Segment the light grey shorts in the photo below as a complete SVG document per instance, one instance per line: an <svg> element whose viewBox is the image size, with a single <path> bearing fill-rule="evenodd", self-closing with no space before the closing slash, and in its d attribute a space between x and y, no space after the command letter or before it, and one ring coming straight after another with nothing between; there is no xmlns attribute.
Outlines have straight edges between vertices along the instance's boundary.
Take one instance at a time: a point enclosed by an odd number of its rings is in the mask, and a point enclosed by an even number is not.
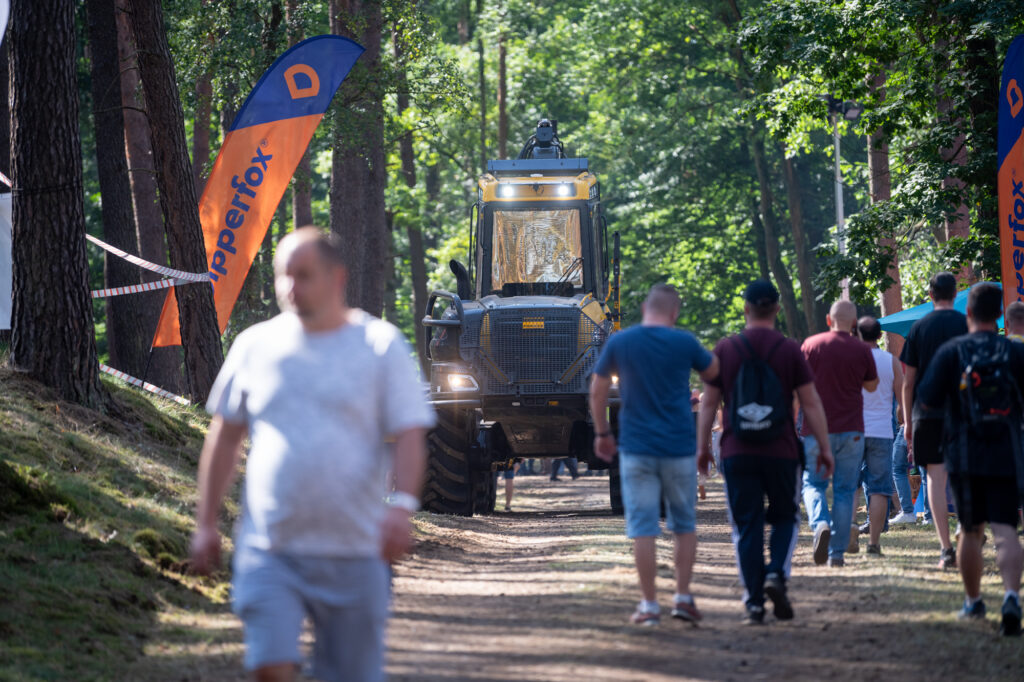
<svg viewBox="0 0 1024 682"><path fill-rule="evenodd" d="M304 618L308 615L313 625L315 641L309 676L325 682L375 682L384 679L384 636L390 592L390 569L382 560L284 555L246 547L238 547L233 560L233 610L244 623L245 668L251 670L269 665L302 661L299 644Z"/></svg>

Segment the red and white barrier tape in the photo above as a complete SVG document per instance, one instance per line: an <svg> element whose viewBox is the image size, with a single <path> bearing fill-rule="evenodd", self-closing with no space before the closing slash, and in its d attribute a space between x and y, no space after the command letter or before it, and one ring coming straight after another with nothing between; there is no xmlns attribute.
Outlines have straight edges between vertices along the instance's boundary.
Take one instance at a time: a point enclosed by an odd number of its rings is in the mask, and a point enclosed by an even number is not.
<svg viewBox="0 0 1024 682"><path fill-rule="evenodd" d="M200 273L190 273L149 262L106 243L91 235L85 234L88 240L101 248L125 260L138 266L165 276L189 282L209 282L211 278L208 272Z"/></svg>
<svg viewBox="0 0 1024 682"><path fill-rule="evenodd" d="M178 279L165 279L152 282L149 282L138 285L134 285L96 290L90 292L92 298L109 298L109 297L143 292L168 288L177 285L191 283L186 281Z"/></svg>
<svg viewBox="0 0 1024 682"><path fill-rule="evenodd" d="M99 367L100 371L113 376L132 385L143 389L164 398L172 400L182 405L187 406L191 405L189 400L158 387L154 385L103 364L100 362Z"/></svg>

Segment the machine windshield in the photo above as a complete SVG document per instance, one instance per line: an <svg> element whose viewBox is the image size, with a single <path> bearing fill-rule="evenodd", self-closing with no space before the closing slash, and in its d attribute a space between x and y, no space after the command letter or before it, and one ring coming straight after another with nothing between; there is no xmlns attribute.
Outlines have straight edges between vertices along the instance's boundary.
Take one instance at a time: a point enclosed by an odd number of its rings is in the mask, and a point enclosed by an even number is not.
<svg viewBox="0 0 1024 682"><path fill-rule="evenodd" d="M525 283L556 282L564 279L575 286L583 286L582 256L579 209L547 210L495 210L494 215L492 266L491 270L492 290L500 290L506 283Z"/></svg>

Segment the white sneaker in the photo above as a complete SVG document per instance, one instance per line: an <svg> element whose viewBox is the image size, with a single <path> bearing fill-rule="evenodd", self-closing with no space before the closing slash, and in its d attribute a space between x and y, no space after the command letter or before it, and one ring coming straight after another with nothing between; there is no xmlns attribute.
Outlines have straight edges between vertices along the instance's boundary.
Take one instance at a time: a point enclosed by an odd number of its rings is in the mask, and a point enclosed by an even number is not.
<svg viewBox="0 0 1024 682"><path fill-rule="evenodd" d="M917 517L915 513L911 512L911 513L902 512L889 520L889 524L917 524Z"/></svg>
<svg viewBox="0 0 1024 682"><path fill-rule="evenodd" d="M933 521L929 519L922 519L921 523L919 524L923 527L929 527L933 525Z"/></svg>

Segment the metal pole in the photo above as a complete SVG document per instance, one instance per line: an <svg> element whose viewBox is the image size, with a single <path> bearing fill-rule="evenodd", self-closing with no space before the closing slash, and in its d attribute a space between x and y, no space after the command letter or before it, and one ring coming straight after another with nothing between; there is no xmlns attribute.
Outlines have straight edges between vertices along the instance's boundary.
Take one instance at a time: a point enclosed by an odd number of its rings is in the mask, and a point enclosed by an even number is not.
<svg viewBox="0 0 1024 682"><path fill-rule="evenodd" d="M838 125L838 114L833 114L834 160L835 192L836 221L837 231L837 242L840 255L846 255L845 228L840 152L840 137ZM849 280L845 277L841 283L842 291L842 300L850 300L849 285Z"/></svg>

